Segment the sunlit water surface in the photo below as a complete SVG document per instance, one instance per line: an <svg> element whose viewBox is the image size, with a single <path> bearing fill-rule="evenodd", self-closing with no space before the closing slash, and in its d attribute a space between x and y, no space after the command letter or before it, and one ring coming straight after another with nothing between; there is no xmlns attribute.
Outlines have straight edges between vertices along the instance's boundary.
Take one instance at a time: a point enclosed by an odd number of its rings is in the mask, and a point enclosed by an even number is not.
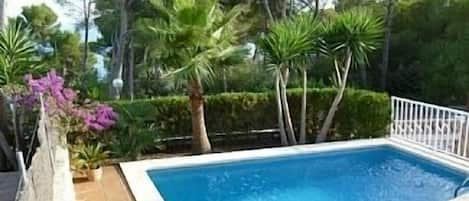
<svg viewBox="0 0 469 201"><path fill-rule="evenodd" d="M454 190L464 179L464 175L460 173L400 151L391 147L381 147L348 151L333 152L251 161L177 169L148 171L148 173L165 201L446 201L451 198Z"/></svg>

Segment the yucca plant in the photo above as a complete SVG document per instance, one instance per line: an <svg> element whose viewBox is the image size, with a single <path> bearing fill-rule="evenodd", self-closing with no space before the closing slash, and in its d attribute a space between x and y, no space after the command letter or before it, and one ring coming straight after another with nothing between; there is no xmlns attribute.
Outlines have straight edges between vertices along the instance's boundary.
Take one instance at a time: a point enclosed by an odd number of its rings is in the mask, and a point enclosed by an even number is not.
<svg viewBox="0 0 469 201"><path fill-rule="evenodd" d="M103 174L103 170L102 166L104 162L109 156L109 151L105 151L102 146L103 145L99 144L88 144L90 145L82 144L78 144L71 147L71 165L73 170L83 173L86 173L88 180L93 181L100 180Z"/></svg>
<svg viewBox="0 0 469 201"><path fill-rule="evenodd" d="M193 134L192 145L194 153L205 153L211 151L211 146L207 134L204 117L203 92L203 83L209 82L214 78L216 65L214 65L219 58L226 58L227 56L237 52L241 47L236 44L239 40L240 30L236 29L237 19L240 14L244 10L244 6L237 6L226 12L222 11L220 3L216 0L180 0L170 1L156 0L151 2L157 11L160 18L156 26L149 26L160 39L160 58L164 63L169 73L165 76L171 79L178 83L188 85L192 117L192 124Z"/></svg>
<svg viewBox="0 0 469 201"><path fill-rule="evenodd" d="M22 82L23 76L29 72L35 71L38 67L35 55L35 48L34 44L30 39L29 31L23 27L21 23L12 21L5 27L1 27L2 29L0 33L0 127L6 129L7 127L7 117L8 119L7 111L5 107L6 99L9 94L4 94L5 85L10 84L17 84ZM5 140L0 141L0 152L4 152L10 162L12 167L17 167L14 163L14 156ZM0 132L0 138L5 138Z"/></svg>
<svg viewBox="0 0 469 201"><path fill-rule="evenodd" d="M102 145L98 143L99 144L93 145L79 144L71 147L72 159L72 163L73 169L78 170L91 170L100 168L103 164L104 161L108 158L109 154L109 152L104 150Z"/></svg>
<svg viewBox="0 0 469 201"><path fill-rule="evenodd" d="M159 136L157 132L155 135L155 130L147 127L145 122L145 118L133 114L125 108L122 108L119 117L119 121L116 128L111 134L111 142L109 145L113 155L117 157L136 160L139 155L146 149L152 147L156 147L155 142L159 141Z"/></svg>
<svg viewBox="0 0 469 201"><path fill-rule="evenodd" d="M286 93L286 88L290 71L297 63L301 58L313 53L316 45L317 37L317 23L312 15L308 14L294 16L275 23L266 37L259 40L259 46L267 58L267 63L271 66L270 70L273 70L275 78L275 84L277 100L278 120L281 136L282 145L293 144L297 144L297 142L291 120ZM285 126L286 124L286 133L285 130Z"/></svg>
<svg viewBox="0 0 469 201"><path fill-rule="evenodd" d="M16 83L20 82L25 74L36 72L41 67L38 64L38 59L36 55L36 51L35 44L31 41L31 37L28 29L24 27L21 23L12 21L5 28L0 34L0 85L4 85L12 83Z"/></svg>
<svg viewBox="0 0 469 201"><path fill-rule="evenodd" d="M373 15L371 11L364 8L356 8L340 14L330 19L323 24L322 29L321 52L326 56L333 60L335 72L336 80L339 87L338 92L329 110L319 134L316 139L316 142L322 142L327 139L327 135L333 121L334 117L342 98L347 85L348 76L352 65L364 64L368 64L368 54L379 47L384 31L382 20L378 17Z"/></svg>

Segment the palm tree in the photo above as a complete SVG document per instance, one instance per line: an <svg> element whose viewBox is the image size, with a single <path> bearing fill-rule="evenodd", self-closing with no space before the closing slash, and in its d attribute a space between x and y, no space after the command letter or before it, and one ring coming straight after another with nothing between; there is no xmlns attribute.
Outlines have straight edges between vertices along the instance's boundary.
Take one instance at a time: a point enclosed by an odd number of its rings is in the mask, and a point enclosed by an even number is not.
<svg viewBox="0 0 469 201"><path fill-rule="evenodd" d="M356 8L340 14L323 25L322 30L323 35L322 40L321 51L333 60L337 83L339 87L338 92L329 110L319 134L316 139L316 143L325 141L327 138L327 134L331 125L346 88L348 76L352 65L366 64L368 60L367 54L376 49L380 43L383 32L383 24L381 19L373 15L369 10L362 8Z"/></svg>
<svg viewBox="0 0 469 201"><path fill-rule="evenodd" d="M215 63L221 58L226 58L230 55L239 51L241 47L236 45L240 34L234 26L237 22L237 19L243 9L243 6L238 6L225 13L221 9L221 7L217 0L190 0L168 1L159 0L161 1L152 1L161 19L156 26L150 27L158 36L161 40L160 52L162 60L166 61L164 65L171 71L167 76L177 82L187 84L189 91L190 103L192 115L192 147L194 153L205 153L211 151L211 146L207 134L204 117L203 90L203 82L211 81L215 73Z"/></svg>
<svg viewBox="0 0 469 201"><path fill-rule="evenodd" d="M297 143L291 120L286 92L286 88L290 70L298 60L300 58L311 53L314 48L316 37L316 24L313 16L306 14L287 18L275 23L272 27L270 33L259 41L259 46L267 57L269 64L273 67L275 79L276 96L278 109L278 116L282 145L287 145L288 141L293 145ZM284 125L286 125L286 133L285 130Z"/></svg>

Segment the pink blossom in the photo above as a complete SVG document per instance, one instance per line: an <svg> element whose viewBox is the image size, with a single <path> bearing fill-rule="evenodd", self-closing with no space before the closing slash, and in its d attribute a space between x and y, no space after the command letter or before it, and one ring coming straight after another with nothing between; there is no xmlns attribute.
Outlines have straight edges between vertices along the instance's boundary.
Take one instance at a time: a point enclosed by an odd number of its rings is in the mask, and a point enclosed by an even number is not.
<svg viewBox="0 0 469 201"><path fill-rule="evenodd" d="M112 107L104 104L99 104L92 106L88 105L82 106L76 103L78 99L77 93L72 89L64 87L64 79L55 72L55 70L51 70L46 76L35 80L32 75L29 74L24 77L30 91L30 95L22 97L22 101L31 105L37 103L37 98L39 94L45 94L47 102L45 102L47 111L52 114L61 116L62 118L71 117L81 120L82 124L89 130L98 132L106 130L110 128L115 124L118 117L117 113L114 112Z"/></svg>
<svg viewBox="0 0 469 201"><path fill-rule="evenodd" d="M63 90L63 94L66 99L70 101L71 100L75 100L77 96L76 92L71 89L66 88Z"/></svg>

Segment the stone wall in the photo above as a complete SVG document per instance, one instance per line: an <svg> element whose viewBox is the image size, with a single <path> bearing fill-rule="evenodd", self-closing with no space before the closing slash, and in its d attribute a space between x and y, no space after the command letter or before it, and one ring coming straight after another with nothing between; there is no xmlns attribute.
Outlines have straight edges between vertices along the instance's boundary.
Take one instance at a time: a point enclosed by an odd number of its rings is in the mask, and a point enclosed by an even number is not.
<svg viewBox="0 0 469 201"><path fill-rule="evenodd" d="M27 172L27 176L26 180L22 180L22 189L18 195L17 200L22 201L75 201L75 197L69 163L69 156L66 141L63 134L59 133L48 120L47 116L43 114L39 123L38 135L37 135L40 145L37 149L35 154L32 159L31 165Z"/></svg>

